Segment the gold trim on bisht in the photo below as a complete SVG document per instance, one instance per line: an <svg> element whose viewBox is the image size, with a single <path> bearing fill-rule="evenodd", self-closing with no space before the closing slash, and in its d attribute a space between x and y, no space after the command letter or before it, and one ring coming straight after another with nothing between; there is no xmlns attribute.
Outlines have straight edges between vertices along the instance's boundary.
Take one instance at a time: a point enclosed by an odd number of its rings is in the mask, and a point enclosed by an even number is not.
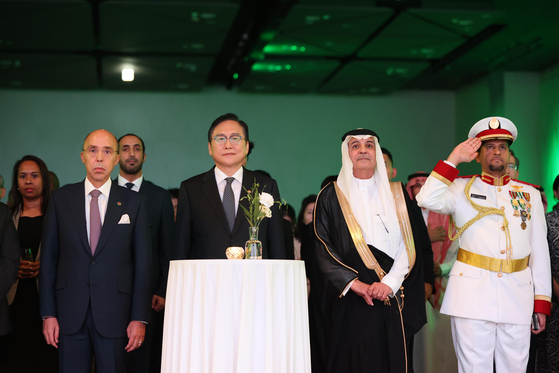
<svg viewBox="0 0 559 373"><path fill-rule="evenodd" d="M407 207L402 187L401 182L390 182L390 186L395 202L397 216L408 257L409 264L408 275L411 272L416 260L416 253L413 235Z"/></svg>
<svg viewBox="0 0 559 373"><path fill-rule="evenodd" d="M358 274L358 271L355 269L346 265L336 258L331 252L325 242L321 239L316 230L316 223L315 225L316 219L316 209L317 208L313 209L313 221L314 231L316 236L322 243L328 252L329 255L337 262L344 267ZM317 202L320 195L322 191L327 187L324 187L319 193L316 200ZM340 297L342 296L341 294Z"/></svg>
<svg viewBox="0 0 559 373"><path fill-rule="evenodd" d="M362 231L353 213L349 202L343 193L338 187L337 182L333 182L335 187L336 194L345 220L353 241L360 256L367 268L375 271L381 281L386 274L382 268L381 268L373 254L370 250L363 236Z"/></svg>

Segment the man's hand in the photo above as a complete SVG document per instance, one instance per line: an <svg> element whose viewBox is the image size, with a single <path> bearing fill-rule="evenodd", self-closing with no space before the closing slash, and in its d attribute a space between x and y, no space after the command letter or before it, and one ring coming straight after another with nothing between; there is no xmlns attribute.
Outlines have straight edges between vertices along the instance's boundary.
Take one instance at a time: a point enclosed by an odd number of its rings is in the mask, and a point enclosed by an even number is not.
<svg viewBox="0 0 559 373"><path fill-rule="evenodd" d="M426 301L430 298L432 294L433 286L431 284L427 283L425 283L425 301Z"/></svg>
<svg viewBox="0 0 559 373"><path fill-rule="evenodd" d="M539 323L539 330L535 331L537 330L532 329L532 333L534 334L538 334L543 331L545 330L546 324L546 314L540 313L536 313Z"/></svg>
<svg viewBox="0 0 559 373"><path fill-rule="evenodd" d="M440 264L435 262L433 268L434 273L436 277L438 277L442 276L442 271L440 265Z"/></svg>
<svg viewBox="0 0 559 373"><path fill-rule="evenodd" d="M152 298L152 309L157 312L158 312L162 311L165 305L165 298L159 296L154 294Z"/></svg>
<svg viewBox="0 0 559 373"><path fill-rule="evenodd" d="M20 268L18 272L18 277L23 279L28 278L33 278L38 276L40 267L40 261L33 262L22 260L20 260Z"/></svg>
<svg viewBox="0 0 559 373"><path fill-rule="evenodd" d="M47 343L48 344L58 348L59 336L59 325L56 317L46 318L43 322L43 334Z"/></svg>
<svg viewBox="0 0 559 373"><path fill-rule="evenodd" d="M444 241L446 237L446 233L445 229L441 226L433 228L432 229L430 224L428 224L427 227L428 232L430 239L431 243L432 242Z"/></svg>
<svg viewBox="0 0 559 373"><path fill-rule="evenodd" d="M364 283L358 280L356 280L352 283L351 288L351 290L355 292L355 293L363 298L368 305L373 306L374 306L371 295L370 296L369 289L370 285Z"/></svg>
<svg viewBox="0 0 559 373"><path fill-rule="evenodd" d="M40 265L40 261L35 261L37 262L30 262L29 267L31 274L30 278L33 278L38 276L39 275Z"/></svg>
<svg viewBox="0 0 559 373"><path fill-rule="evenodd" d="M388 296L392 293L392 289L387 285L381 282L376 282L369 286L369 292L371 295L373 299L379 299L377 300L383 301L388 300Z"/></svg>
<svg viewBox="0 0 559 373"><path fill-rule="evenodd" d="M131 321L127 329L127 334L129 338L129 341L125 349L128 353L140 347L144 339L145 333L145 325L138 321Z"/></svg>
<svg viewBox="0 0 559 373"><path fill-rule="evenodd" d="M475 159L478 154L477 152L480 147L482 142L479 138L469 138L455 148L447 159L448 161L452 163L456 166L462 162L468 163Z"/></svg>

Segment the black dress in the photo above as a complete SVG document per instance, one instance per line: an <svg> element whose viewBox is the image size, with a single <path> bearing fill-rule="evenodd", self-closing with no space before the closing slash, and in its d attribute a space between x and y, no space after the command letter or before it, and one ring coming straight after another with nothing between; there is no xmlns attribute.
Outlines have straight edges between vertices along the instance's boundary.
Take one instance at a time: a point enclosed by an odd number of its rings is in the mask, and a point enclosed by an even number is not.
<svg viewBox="0 0 559 373"><path fill-rule="evenodd" d="M536 363L537 367L536 371L544 373L555 373L559 372L559 301L552 291L552 302L551 315L547 317L546 328L542 333L538 334L537 341L537 358ZM551 270L552 278L559 282L559 210L554 210L546 215L548 234L548 243L550 252Z"/></svg>
<svg viewBox="0 0 559 373"><path fill-rule="evenodd" d="M10 338L10 352L7 358L7 364L2 371L8 373L15 372L19 373L54 372L58 372L58 362L57 349L46 344L42 331L42 321L39 314L39 296L37 286L37 277L26 279L19 279L16 295L14 300L10 307L10 316L13 328ZM34 258L36 258L40 245L43 222L43 216L36 217L19 217L18 232L21 249L31 249Z"/></svg>

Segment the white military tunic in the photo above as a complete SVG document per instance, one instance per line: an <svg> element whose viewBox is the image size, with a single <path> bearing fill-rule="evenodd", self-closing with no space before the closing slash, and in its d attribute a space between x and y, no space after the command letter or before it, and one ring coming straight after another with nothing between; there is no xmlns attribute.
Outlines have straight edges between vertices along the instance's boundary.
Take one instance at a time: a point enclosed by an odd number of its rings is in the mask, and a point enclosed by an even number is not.
<svg viewBox="0 0 559 373"><path fill-rule="evenodd" d="M501 323L530 325L532 312L549 313L550 309L551 283L550 262L547 241L545 217L539 191L530 185L511 179L507 176L498 180L484 174L475 178L469 192L471 200L481 206L493 207L504 211L509 224L512 259L521 259L530 256L527 269L512 273L494 272L457 261L451 271L441 312L452 316ZM452 215L457 226L461 227L478 214L466 197L465 188L471 177L456 179L459 170L441 161L435 168L417 196L417 200L420 206L439 213ZM459 238L459 247L472 253L494 258L507 259L507 246L506 231L503 225L504 219L501 215L491 214L473 223ZM523 197L527 200L523 202L526 228L522 230L522 208L518 206L519 199Z"/></svg>

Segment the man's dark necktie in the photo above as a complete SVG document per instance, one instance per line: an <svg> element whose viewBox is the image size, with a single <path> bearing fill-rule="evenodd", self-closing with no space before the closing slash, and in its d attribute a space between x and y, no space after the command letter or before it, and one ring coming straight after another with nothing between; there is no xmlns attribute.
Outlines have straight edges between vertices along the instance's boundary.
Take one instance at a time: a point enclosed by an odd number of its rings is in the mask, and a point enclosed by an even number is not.
<svg viewBox="0 0 559 373"><path fill-rule="evenodd" d="M224 190L223 199L223 206L227 220L229 224L230 230L232 232L234 227L235 219L235 200L233 191L231 185L235 178L229 177L225 179L227 183Z"/></svg>
<svg viewBox="0 0 559 373"><path fill-rule="evenodd" d="M98 198L101 193L100 191L95 189L90 192L91 197L92 196L90 204L90 247L92 255L94 255L99 239L101 231L102 226L99 208Z"/></svg>
<svg viewBox="0 0 559 373"><path fill-rule="evenodd" d="M125 184L126 188L132 190L132 189L134 185L134 184L129 182Z"/></svg>

